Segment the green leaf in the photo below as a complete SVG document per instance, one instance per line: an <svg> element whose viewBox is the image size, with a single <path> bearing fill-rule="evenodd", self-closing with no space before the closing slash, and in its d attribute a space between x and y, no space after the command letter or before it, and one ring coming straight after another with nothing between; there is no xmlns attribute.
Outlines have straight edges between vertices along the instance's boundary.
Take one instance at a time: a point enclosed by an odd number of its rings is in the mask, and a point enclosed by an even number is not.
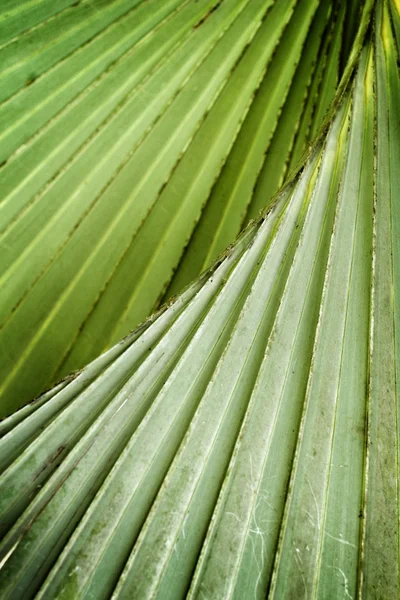
<svg viewBox="0 0 400 600"><path fill-rule="evenodd" d="M251 223L213 265L143 325L83 369L0 424L0 509L2 530L0 582L3 598L249 598L398 598L399 590L399 377L400 187L400 82L396 31L397 5L378 0L371 16L372 3L365 4L358 35L326 116L325 94L317 103L322 126L297 172L292 173L258 220ZM257 93L231 148L247 148L261 159L256 138L243 135L263 85L259 78L269 17L308 9L314 50L320 41L310 19L323 15L309 3L295 7L278 0L263 21L247 21L254 34L252 43L227 79L193 138L195 145L210 121L221 136L210 140L210 152L203 155L204 140L198 147L199 162L180 172L194 146L188 147L162 194L171 194L170 181L189 189L193 174L200 194L210 183L214 155L228 148L221 141L247 93ZM142 251L160 243L162 203L157 202L140 232L149 231ZM332 76L340 71L340 42L322 74L323 89L332 92ZM287 101L304 94L312 74L301 87L288 57ZM226 91L239 71L241 84L235 103ZM181 246L162 246L167 269ZM218 181L229 183L242 172L228 170L228 161ZM293 140L288 130L279 137L290 156ZM151 257L143 262L143 273L152 270ZM194 30L201 31L223 5ZM303 55L312 69L313 52ZM186 199L175 197L177 212ZM153 239L149 223L158 223ZM187 232L194 219L186 218Z"/></svg>
<svg viewBox="0 0 400 600"><path fill-rule="evenodd" d="M232 242L246 223L269 203L286 176L298 162L309 143L310 121L317 110L312 134L317 131L337 83L344 3L332 10L330 2L283 0L184 0L157 1L117 0L96 3L96 10L88 1L66 6L53 14L48 2L42 3L42 22L29 1L2 15L13 29L17 13L33 19L0 49L4 95L0 108L0 314L0 415L7 416L74 370L92 361L146 318L167 298L180 292ZM371 0L365 6L360 37L365 33Z"/></svg>

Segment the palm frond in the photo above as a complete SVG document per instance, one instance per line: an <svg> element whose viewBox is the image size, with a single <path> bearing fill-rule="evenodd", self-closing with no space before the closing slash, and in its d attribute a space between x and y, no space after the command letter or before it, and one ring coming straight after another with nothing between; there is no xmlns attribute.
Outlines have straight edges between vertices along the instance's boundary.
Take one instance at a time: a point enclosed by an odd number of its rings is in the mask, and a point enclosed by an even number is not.
<svg viewBox="0 0 400 600"><path fill-rule="evenodd" d="M3 566L0 575L3 598L225 598L292 598L377 597L392 599L399 597L399 424L400 310L400 207L400 87L397 38L399 16L396 3L378 1L368 30L370 4L365 6L360 31L322 129L300 169L290 177L259 220L249 224L236 241L206 272L146 323L76 375L2 422L0 497ZM241 170L229 173L226 165L219 181L230 182ZM340 71L340 51L327 56L326 70L332 59ZM276 131L291 149L294 139L282 134L280 122ZM256 152L257 136L253 136L246 147ZM316 100L325 104L325 92Z"/></svg>
<svg viewBox="0 0 400 600"><path fill-rule="evenodd" d="M4 28L0 59L2 65L0 103L0 344L0 415L8 415L70 372L87 364L145 319L165 300L178 293L217 258L252 218L269 203L291 171L296 168L320 126L341 76L340 57L348 51L343 30L347 3L322 0L200 0L104 0L94 2L55 3L7 2L2 13ZM372 1L364 5L365 24Z"/></svg>

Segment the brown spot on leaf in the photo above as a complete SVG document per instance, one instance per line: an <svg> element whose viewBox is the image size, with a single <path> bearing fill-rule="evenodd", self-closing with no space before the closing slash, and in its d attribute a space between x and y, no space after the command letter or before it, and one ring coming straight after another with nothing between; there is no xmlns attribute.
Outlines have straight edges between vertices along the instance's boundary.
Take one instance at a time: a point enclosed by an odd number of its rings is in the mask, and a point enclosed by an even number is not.
<svg viewBox="0 0 400 600"><path fill-rule="evenodd" d="M212 13L216 11L220 5L222 1L222 0L219 2L213 7L198 21L196 25L194 25L194 29L196 29L202 25L209 17Z"/></svg>

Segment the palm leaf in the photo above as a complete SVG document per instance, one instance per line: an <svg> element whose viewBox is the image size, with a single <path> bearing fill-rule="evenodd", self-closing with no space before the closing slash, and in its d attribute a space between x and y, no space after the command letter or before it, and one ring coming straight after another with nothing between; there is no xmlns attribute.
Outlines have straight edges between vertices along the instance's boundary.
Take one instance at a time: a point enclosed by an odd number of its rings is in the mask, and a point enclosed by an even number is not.
<svg viewBox="0 0 400 600"><path fill-rule="evenodd" d="M52 3L42 2L42 14L30 2L3 5L4 44L1 48L0 167L0 340L1 416L9 414L64 376L88 363L143 321L164 300L181 291L233 241L242 228L268 204L317 131L335 91L340 72L339 60L345 5L323 1L267 0L166 0L103 0L94 4L87 0L77 3L63 2L57 12Z"/></svg>
<svg viewBox="0 0 400 600"><path fill-rule="evenodd" d="M371 3L365 5L359 31L327 118L305 160L270 203L260 219L249 224L230 248L171 303L77 374L2 422L0 498L3 566L0 577L3 598L245 598L376 597L393 599L399 597L399 444L398 411L400 243L398 197L400 189L400 83L398 67L398 4L378 1L370 20ZM315 110L322 117L332 74L330 60L339 65L340 51L328 53ZM257 154L257 135L247 139L241 129L234 146ZM290 156L294 138L281 122L275 131ZM216 185L228 186L241 171L229 171L227 162ZM306 93L297 81L294 96ZM342 24L340 7L334 18ZM335 30L329 43L335 47Z"/></svg>

